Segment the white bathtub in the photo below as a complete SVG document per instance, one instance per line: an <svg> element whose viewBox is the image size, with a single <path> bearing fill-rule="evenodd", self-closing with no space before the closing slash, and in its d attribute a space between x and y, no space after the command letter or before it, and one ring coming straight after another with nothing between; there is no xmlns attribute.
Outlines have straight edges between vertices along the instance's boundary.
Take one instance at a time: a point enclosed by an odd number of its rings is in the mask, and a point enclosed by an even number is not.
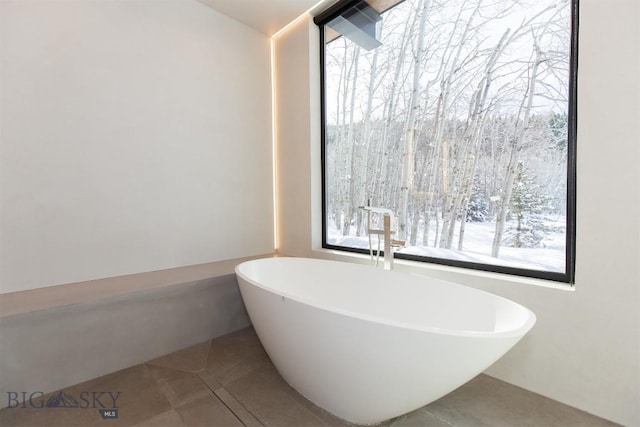
<svg viewBox="0 0 640 427"><path fill-rule="evenodd" d="M501 297L456 284L393 271L385 271L368 266L324 260L297 258L270 258L246 262L235 268L241 293L256 332L270 358L284 379L299 392L320 407L350 423L373 424L412 411L441 397L468 381L491 365L523 337L535 323L535 315L527 308Z"/></svg>

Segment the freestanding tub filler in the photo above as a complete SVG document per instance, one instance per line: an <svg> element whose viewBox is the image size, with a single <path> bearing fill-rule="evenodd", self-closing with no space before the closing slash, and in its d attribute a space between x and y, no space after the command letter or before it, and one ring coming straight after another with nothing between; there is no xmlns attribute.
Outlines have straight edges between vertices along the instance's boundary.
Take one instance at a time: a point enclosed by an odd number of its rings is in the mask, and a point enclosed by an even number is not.
<svg viewBox="0 0 640 427"><path fill-rule="evenodd" d="M278 371L291 386L318 406L347 421L359 424L374 424L419 408L441 397L465 383L490 366L522 338L534 325L536 317L530 310L516 303L498 296L461 285L394 271L385 271L364 265L304 258L269 258L245 262L235 268L241 293L257 335Z"/></svg>

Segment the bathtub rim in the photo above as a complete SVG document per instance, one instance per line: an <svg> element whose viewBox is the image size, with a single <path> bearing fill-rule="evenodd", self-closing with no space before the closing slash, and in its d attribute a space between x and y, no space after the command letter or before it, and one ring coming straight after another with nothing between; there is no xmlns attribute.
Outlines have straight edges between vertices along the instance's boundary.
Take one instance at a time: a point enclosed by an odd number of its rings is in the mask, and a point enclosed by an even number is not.
<svg viewBox="0 0 640 427"><path fill-rule="evenodd" d="M431 280L458 287L463 287L473 293L483 294L502 301L508 304L513 305L527 314L526 320L518 327L503 331L479 331L442 328L422 325L410 322L403 322L362 313L315 303L305 298L275 289L260 283L248 277L242 270L243 266L251 264L259 264L271 261L291 259L310 260L326 263L337 263L350 265L356 268L375 268L367 265L334 260L319 259L319 258L281 256L281 257L251 260L238 264L235 268L236 275L254 286L281 297L313 308L378 324L391 326L415 331L454 336L496 339L521 338L531 330L537 321L536 315L528 308L516 302L502 296L461 284L450 281L422 276L414 273L393 270L389 271L380 270L380 272L416 277L425 280Z"/></svg>

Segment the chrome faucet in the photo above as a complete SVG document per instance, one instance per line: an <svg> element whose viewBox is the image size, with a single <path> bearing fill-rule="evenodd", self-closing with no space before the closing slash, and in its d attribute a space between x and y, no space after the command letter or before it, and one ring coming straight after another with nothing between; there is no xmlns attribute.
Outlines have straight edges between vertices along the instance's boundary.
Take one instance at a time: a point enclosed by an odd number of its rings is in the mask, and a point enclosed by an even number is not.
<svg viewBox="0 0 640 427"><path fill-rule="evenodd" d="M369 248L371 258L373 262L373 247L371 237L373 235L378 235L378 246L375 264L377 267L380 251L380 235L382 235L384 240L384 256L383 267L385 270L389 270L393 269L393 261L394 259L392 249L394 247L400 247L405 245L405 241L392 239L391 236L394 232L391 229L391 220L392 210L385 208L374 207L368 206L361 206L360 208L366 211L368 216L367 221L367 227L369 238ZM373 213L379 214L383 215L383 229L375 229L371 227L371 214Z"/></svg>

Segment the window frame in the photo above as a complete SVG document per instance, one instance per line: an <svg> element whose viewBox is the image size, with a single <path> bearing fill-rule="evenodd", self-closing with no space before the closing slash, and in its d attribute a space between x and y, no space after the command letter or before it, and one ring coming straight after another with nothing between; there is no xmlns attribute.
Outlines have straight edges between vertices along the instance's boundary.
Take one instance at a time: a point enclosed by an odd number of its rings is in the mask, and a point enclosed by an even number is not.
<svg viewBox="0 0 640 427"><path fill-rule="evenodd" d="M576 234L577 154L577 86L579 11L579 0L571 0L571 17L569 65L567 125L567 187L566 210L567 215L565 251L565 269L564 273L511 267L494 264L487 264L398 253L393 253L394 259L423 262L467 269L498 273L566 283L573 286L575 282ZM369 250L358 248L341 246L327 243L327 207L326 120L326 95L325 56L325 25L348 9L361 2L361 0L341 0L313 18L319 29L320 66L321 148L320 157L321 161L322 221L322 248L327 249L360 254L369 254ZM406 0L399 0L378 13L383 13Z"/></svg>

